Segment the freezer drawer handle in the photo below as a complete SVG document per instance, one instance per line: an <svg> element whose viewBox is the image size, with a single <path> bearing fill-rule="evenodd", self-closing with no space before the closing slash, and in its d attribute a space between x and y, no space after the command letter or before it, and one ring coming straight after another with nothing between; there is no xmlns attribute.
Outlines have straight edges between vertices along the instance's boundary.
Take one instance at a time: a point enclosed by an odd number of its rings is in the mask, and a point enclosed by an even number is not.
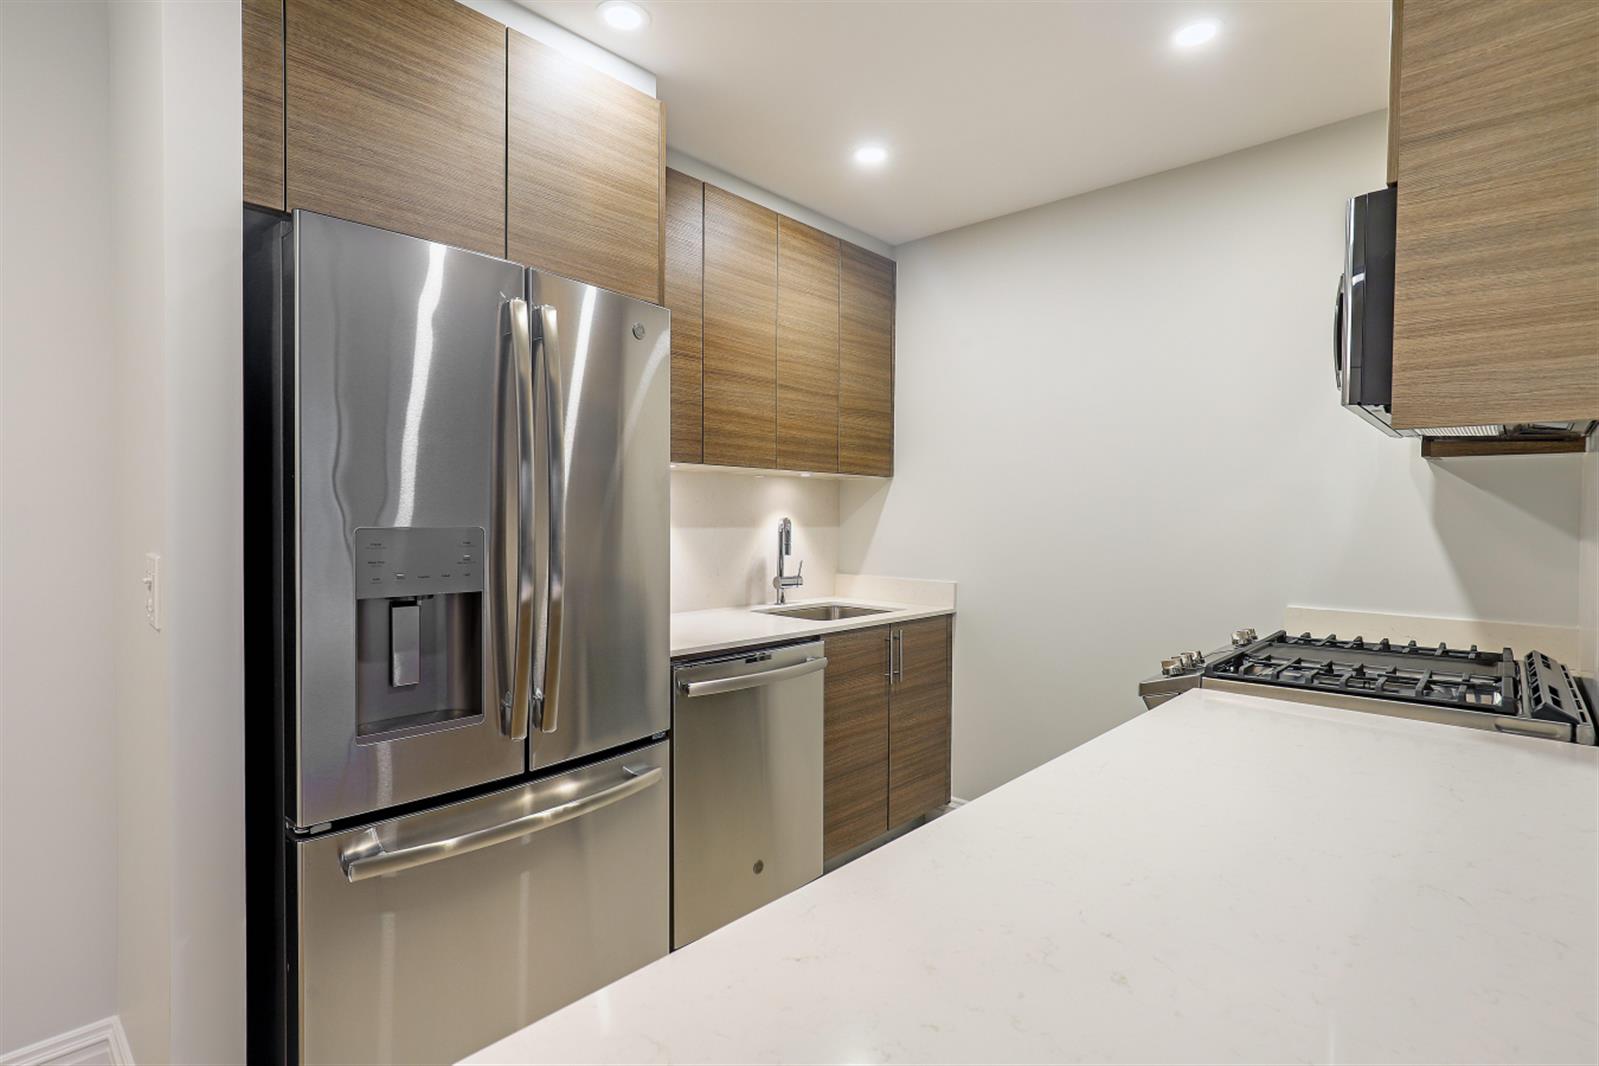
<svg viewBox="0 0 1599 1066"><path fill-rule="evenodd" d="M625 780L588 794L484 828L437 840L424 842L393 852L384 851L376 829L368 829L340 852L339 861L347 880L352 883L387 874L397 873L458 855L470 853L527 835L586 815L651 787L664 777L664 769L659 766L624 768Z"/></svg>
<svg viewBox="0 0 1599 1066"><path fill-rule="evenodd" d="M824 656L810 657L799 663L762 672L699 681L678 683L681 693L690 697L712 695L762 686L807 675L825 669L829 660Z"/></svg>

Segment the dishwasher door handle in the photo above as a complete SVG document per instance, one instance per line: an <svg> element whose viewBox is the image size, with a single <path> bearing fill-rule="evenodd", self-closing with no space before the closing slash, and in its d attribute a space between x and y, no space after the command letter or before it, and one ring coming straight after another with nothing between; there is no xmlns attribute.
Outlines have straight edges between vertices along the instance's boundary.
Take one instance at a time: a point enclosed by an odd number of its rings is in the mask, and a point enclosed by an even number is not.
<svg viewBox="0 0 1599 1066"><path fill-rule="evenodd" d="M690 697L713 695L763 686L804 676L825 669L829 660L824 656L815 656L795 664L759 672L705 680L679 683L679 691L684 695Z"/></svg>

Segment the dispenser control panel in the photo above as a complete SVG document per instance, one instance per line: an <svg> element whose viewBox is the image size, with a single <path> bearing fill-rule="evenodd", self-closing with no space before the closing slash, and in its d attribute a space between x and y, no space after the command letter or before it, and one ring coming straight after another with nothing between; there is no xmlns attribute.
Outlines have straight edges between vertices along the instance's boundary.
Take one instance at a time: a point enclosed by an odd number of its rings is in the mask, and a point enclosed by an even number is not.
<svg viewBox="0 0 1599 1066"><path fill-rule="evenodd" d="M354 530L356 596L358 600L479 592L484 589L484 530L480 527L428 528L406 527L361 527Z"/></svg>

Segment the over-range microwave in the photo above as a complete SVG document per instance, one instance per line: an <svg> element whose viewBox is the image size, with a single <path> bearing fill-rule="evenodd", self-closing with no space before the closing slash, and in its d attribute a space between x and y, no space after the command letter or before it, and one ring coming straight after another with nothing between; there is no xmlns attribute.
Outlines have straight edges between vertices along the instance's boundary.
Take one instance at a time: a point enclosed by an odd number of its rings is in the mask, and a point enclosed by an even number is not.
<svg viewBox="0 0 1599 1066"><path fill-rule="evenodd" d="M1531 438L1587 434L1594 426L1592 421L1449 426L1397 429L1391 424L1397 198L1395 185L1349 199L1346 214L1344 267L1335 302L1333 336L1335 378L1343 406L1392 437Z"/></svg>

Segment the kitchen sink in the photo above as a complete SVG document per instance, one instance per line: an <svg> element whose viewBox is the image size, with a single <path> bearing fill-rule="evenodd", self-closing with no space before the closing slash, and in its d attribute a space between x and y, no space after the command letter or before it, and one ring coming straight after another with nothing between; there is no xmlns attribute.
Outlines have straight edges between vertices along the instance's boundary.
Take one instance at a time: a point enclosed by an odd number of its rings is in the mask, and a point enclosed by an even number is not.
<svg viewBox="0 0 1599 1066"><path fill-rule="evenodd" d="M851 605L832 604L769 608L762 608L761 613L784 617L808 620L823 621L839 620L886 613L886 609Z"/></svg>

